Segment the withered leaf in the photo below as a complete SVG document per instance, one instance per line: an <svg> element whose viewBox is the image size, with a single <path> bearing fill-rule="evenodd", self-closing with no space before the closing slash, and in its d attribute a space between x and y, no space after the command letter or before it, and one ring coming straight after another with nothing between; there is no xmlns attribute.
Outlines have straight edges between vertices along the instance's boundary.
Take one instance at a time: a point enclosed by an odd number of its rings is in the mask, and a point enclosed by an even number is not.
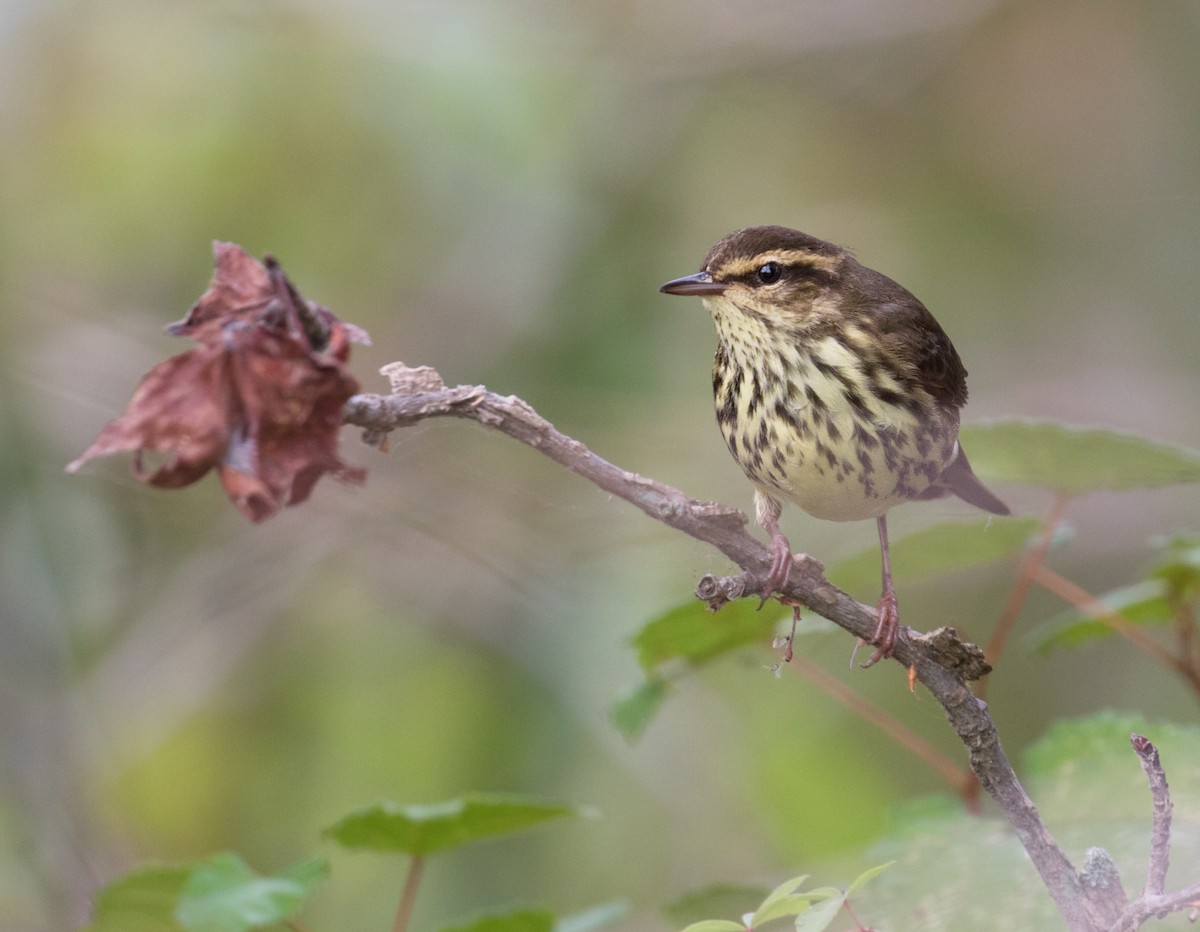
<svg viewBox="0 0 1200 932"><path fill-rule="evenodd" d="M174 334L190 336L199 346L155 366L140 382L124 414L109 423L82 456L67 467L72 473L94 457L133 450L135 476L161 488L178 488L194 482L215 466L229 498L250 520L263 521L285 506L304 502L321 476L328 473L343 481L362 482L366 471L345 465L336 454L342 407L360 385L345 368L351 340L365 340L364 332L340 321L329 309L305 301L271 258L263 265L233 244L215 243L216 268L211 286L182 320L168 328ZM143 452L159 453L162 462L152 471L143 468Z"/></svg>

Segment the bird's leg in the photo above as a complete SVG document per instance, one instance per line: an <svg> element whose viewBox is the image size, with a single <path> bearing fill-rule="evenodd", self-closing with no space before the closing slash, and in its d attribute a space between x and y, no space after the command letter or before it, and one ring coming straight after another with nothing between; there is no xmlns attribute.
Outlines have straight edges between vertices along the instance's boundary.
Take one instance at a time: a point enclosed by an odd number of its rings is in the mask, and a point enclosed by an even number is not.
<svg viewBox="0 0 1200 932"><path fill-rule="evenodd" d="M899 626L898 604L892 578L887 530L886 514L877 518L877 527L880 541L882 573L882 594L877 607L878 616L876 628L871 641L876 645L876 649L862 667L870 667L880 660L890 656L895 645Z"/></svg>
<svg viewBox="0 0 1200 932"><path fill-rule="evenodd" d="M790 544L779 528L778 520L782 510L781 502L757 490L755 496L756 519L759 524L770 536L771 562L763 585L761 606L770 598L772 594L783 587L787 580L793 560Z"/></svg>

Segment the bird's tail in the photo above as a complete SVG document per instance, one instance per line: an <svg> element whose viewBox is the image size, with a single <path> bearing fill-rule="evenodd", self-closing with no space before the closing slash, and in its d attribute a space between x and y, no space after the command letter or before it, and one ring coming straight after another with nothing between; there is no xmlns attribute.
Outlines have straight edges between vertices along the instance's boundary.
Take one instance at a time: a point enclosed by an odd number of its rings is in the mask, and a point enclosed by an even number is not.
<svg viewBox="0 0 1200 932"><path fill-rule="evenodd" d="M987 488L983 484L974 473L964 452L961 447L957 447L956 456L922 498L935 498L948 493L953 494L967 502L993 514L1000 515L1010 515L1011 511L1006 504Z"/></svg>

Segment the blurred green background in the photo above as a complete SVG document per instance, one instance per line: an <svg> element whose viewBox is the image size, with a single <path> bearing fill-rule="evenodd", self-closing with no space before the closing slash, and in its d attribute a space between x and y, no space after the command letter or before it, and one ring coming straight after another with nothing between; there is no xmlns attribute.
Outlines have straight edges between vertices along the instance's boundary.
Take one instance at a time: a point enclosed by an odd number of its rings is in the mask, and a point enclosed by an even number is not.
<svg viewBox="0 0 1200 932"><path fill-rule="evenodd" d="M695 270L712 242L741 225L781 222L843 244L920 295L950 333L972 374L967 421L1018 414L1128 430L1200 447L1200 8L1193 2L1026 2L619 0L299 3L5 2L0 7L0 926L7 930L68 930L85 919L92 890L141 860L183 860L234 847L265 871L319 849L319 828L377 798L429 803L469 789L531 792L596 806L604 817L457 854L430 867L414 920L421 929L505 902L539 902L566 912L624 896L637 926L655 929L658 904L711 880L770 882L801 871L840 884L857 874L822 869L840 856L855 865L896 804L945 788L936 775L797 676L770 677L766 647L687 682L638 744L628 745L609 724L610 703L640 677L627 639L647 618L688 598L698 576L728 563L504 438L460 422L428 423L394 436L387 456L344 436L343 455L372 473L362 490L322 482L311 502L259 527L237 517L212 479L177 494L142 488L117 459L68 478L62 470L123 407L142 372L186 345L162 333L207 286L213 238L276 255L302 291L373 335L351 361L367 390L387 390L377 367L396 359L523 398L604 457L700 496L749 508L751 492L714 428L708 374L715 334L700 305L657 294L660 282ZM990 703L1012 757L1056 719L1109 707L1193 722L1195 698L1127 647L1117 643L1039 657L1016 647L991 683ZM1075 538L1051 563L1095 592L1140 578L1153 534L1195 530L1200 493L1186 489L1085 497L1070 506ZM403 865L335 853L333 879L307 914L314 929L386 929ZM898 667L848 672L849 637L830 633L803 640L802 652L956 757L961 754L933 700L908 694ZM986 639L1014 573L1007 567L901 590L905 621L921 629L945 622ZM815 522L791 508L783 520L793 542L830 563L875 544L871 525ZM892 535L977 514L948 501L898 510ZM1001 488L1020 514L1045 513L1046 492ZM1035 592L1026 623L1059 610L1052 596Z"/></svg>

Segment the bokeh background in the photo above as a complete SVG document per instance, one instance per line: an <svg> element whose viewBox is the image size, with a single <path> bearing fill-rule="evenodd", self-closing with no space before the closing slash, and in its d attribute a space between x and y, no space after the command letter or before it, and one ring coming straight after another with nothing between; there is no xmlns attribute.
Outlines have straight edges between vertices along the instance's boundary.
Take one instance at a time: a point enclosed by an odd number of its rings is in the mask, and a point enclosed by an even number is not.
<svg viewBox="0 0 1200 932"><path fill-rule="evenodd" d="M624 897L634 926L658 929L657 905L710 880L767 882L802 872L845 884L862 856L898 804L947 789L933 773L795 674L771 678L766 646L687 681L637 744L623 741L608 719L612 702L640 678L628 639L648 618L687 599L698 576L728 564L503 437L461 422L427 423L395 436L387 456L344 434L344 458L371 469L365 489L322 483L310 504L255 527L236 515L212 480L176 494L142 488L115 459L69 477L62 470L123 407L142 372L185 346L162 332L206 287L213 238L276 255L302 290L373 334L351 363L368 390L386 390L377 367L395 359L520 396L604 457L700 496L749 507L751 491L722 446L709 405L712 326L698 303L657 294L661 281L694 271L712 242L741 225L782 222L843 244L920 295L953 337L972 374L967 421L1026 415L1121 429L1200 447L1200 8L1194 2L835 0L591 0L190 3L5 0L0 9L0 927L69 930L85 920L92 891L137 862L185 860L234 847L265 871L320 850L320 828L377 798L429 803L470 789L530 792L596 806L604 816L454 855L429 867L414 921L422 929L506 902L540 902L565 912ZM1195 698L1125 646L1039 656L1015 647L989 696L1012 757L1058 718L1110 708L1193 722ZM1151 559L1150 538L1195 529L1200 492L1187 488L1080 498L1068 512L1074 536L1052 565L1096 592L1138 579ZM334 853L334 877L307 914L314 929L381 929L391 921L402 863ZM906 621L924 629L946 621L985 639L1014 576L1012 565L901 590ZM805 639L804 653L953 755L960 754L935 703L906 693L898 667L848 672L849 637L835 633ZM783 522L794 542L830 563L875 544L871 525L819 523L791 510ZM935 503L896 511L892 534L976 516L963 504ZM1045 513L1046 491L1000 489L1021 514ZM1034 593L1024 624L1060 610L1052 596Z"/></svg>

